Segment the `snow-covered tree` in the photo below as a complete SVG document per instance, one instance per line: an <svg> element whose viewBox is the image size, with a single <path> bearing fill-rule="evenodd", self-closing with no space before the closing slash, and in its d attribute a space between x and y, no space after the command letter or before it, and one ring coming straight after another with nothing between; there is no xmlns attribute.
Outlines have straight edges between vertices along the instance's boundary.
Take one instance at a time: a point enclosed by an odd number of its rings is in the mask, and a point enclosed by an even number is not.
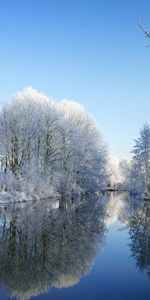
<svg viewBox="0 0 150 300"><path fill-rule="evenodd" d="M0 113L0 131L1 137L0 144L1 154L3 157L3 175L0 180L8 183L4 185L5 190L9 190L26 191L39 194L44 196L45 192L49 190L62 191L66 193L77 192L93 191L105 189L108 177L107 170L107 163L108 157L107 150L95 121L80 104L73 101L64 100L60 102L56 102L39 92L30 87L25 89L17 94L10 102L3 107ZM10 180L3 179L11 175L13 179L13 186Z"/></svg>
<svg viewBox="0 0 150 300"><path fill-rule="evenodd" d="M133 150L132 149L133 156L130 164L128 170L126 178L127 178L128 186L129 190L132 192L140 194L143 193L147 195L147 197L150 191L150 128L148 124L146 122L146 125L145 123L140 131L140 136L135 140L135 144Z"/></svg>

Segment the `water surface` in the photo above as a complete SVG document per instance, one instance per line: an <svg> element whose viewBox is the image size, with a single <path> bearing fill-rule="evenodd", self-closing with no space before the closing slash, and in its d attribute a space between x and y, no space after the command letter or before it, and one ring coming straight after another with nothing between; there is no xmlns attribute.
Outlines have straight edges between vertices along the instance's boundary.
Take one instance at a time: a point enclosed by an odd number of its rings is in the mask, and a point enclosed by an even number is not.
<svg viewBox="0 0 150 300"><path fill-rule="evenodd" d="M19 299L23 300L30 299L42 300L51 299L59 300L80 299L113 299L117 300L136 299L149 299L150 291L150 203L134 198L122 193L118 194L111 194L98 199L93 196L88 196L80 201L68 202L59 209L57 202L45 201L23 204L3 206L0 209L0 290L0 299Z"/></svg>

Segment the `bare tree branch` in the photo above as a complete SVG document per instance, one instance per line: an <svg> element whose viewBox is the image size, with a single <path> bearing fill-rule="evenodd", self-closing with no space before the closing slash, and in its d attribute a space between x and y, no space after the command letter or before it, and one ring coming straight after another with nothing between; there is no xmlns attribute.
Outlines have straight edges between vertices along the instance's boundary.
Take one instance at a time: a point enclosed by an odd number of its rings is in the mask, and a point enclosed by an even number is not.
<svg viewBox="0 0 150 300"><path fill-rule="evenodd" d="M143 26L139 20L138 23L139 26L145 34L146 37L149 38L150 38L150 32L147 31ZM146 46L148 46L147 44Z"/></svg>

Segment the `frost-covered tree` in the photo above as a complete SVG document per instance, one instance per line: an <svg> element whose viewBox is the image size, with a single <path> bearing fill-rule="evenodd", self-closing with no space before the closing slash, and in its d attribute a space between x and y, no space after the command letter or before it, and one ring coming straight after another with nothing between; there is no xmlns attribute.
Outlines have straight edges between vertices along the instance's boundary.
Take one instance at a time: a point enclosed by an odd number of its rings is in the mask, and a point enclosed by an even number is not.
<svg viewBox="0 0 150 300"><path fill-rule="evenodd" d="M133 156L130 164L128 168L126 179L127 179L128 189L132 192L140 194L143 193L147 195L149 194L150 190L150 128L148 124L146 122L146 125L145 123L140 131L140 136L135 140L135 144L133 150L132 149Z"/></svg>
<svg viewBox="0 0 150 300"><path fill-rule="evenodd" d="M101 188L105 188L108 174L106 169L108 160L108 155L106 147L100 134L96 123L92 116L87 113L83 107L79 104L72 101L65 101L60 102L60 110L63 111L67 126L67 134L66 136L68 140L67 142L68 156L66 156L66 162L69 162L68 158L74 157L74 159L71 159L71 165L67 166L72 169L72 175L75 181L82 188L91 191L97 189L98 186L101 186Z"/></svg>
<svg viewBox="0 0 150 300"><path fill-rule="evenodd" d="M20 92L7 104L2 109L0 113L0 133L1 137L0 144L1 155L3 156L3 166L0 178L2 188L8 191L14 190L24 192L28 191L28 194L37 194L43 197L47 191L60 191L67 194L73 191L78 192L93 191L105 189L108 177L107 170L107 163L108 157L107 150L95 121L80 104L73 101L64 100L58 103L32 88L28 88Z"/></svg>

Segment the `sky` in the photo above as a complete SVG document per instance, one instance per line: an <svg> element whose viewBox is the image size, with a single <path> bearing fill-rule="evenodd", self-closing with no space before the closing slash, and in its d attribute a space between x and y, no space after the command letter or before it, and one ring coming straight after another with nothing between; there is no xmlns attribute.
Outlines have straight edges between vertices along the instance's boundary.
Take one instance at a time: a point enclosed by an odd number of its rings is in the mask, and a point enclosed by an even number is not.
<svg viewBox="0 0 150 300"><path fill-rule="evenodd" d="M121 158L129 156L134 144L134 140L139 134L140 128L146 121L150 123L150 48L143 46L150 43L138 26L139 19L146 28L150 30L150 0L144 0L28 0L0 0L0 102L3 103L18 91L28 86L32 86L38 90L57 100L65 98L80 102L96 119L104 138L108 144L112 155Z"/></svg>

